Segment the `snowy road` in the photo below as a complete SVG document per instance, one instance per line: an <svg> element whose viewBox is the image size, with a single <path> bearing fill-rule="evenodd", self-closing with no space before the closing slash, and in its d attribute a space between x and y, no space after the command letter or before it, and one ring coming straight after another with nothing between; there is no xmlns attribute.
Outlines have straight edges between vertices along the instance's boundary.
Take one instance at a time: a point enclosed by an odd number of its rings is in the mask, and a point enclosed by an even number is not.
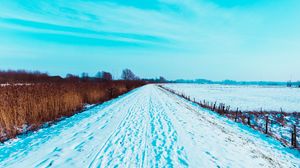
<svg viewBox="0 0 300 168"><path fill-rule="evenodd" d="M0 167L108 167L219 167L299 167L300 163L299 152L284 148L277 142L245 127L220 117L209 111L204 110L169 93L154 85L147 85L119 98L103 104L64 120L48 128L43 129L26 137L21 137L0 146Z"/></svg>

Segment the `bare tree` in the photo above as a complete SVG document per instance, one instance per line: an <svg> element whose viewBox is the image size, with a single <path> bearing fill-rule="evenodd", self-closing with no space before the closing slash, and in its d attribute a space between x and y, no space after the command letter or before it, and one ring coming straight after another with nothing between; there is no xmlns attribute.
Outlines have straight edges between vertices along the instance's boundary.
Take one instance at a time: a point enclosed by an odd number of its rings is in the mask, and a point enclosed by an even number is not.
<svg viewBox="0 0 300 168"><path fill-rule="evenodd" d="M84 72L81 74L82 79L83 78L88 78L89 77L88 73Z"/></svg>
<svg viewBox="0 0 300 168"><path fill-rule="evenodd" d="M96 78L96 79L100 80L98 79L106 81L111 81L112 80L112 76L111 73L103 71L102 72L98 71L100 72L97 72L95 76Z"/></svg>
<svg viewBox="0 0 300 168"><path fill-rule="evenodd" d="M100 71L96 73L95 78L100 79L102 79L102 72Z"/></svg>
<svg viewBox="0 0 300 168"><path fill-rule="evenodd" d="M103 71L102 74L102 79L106 81L111 81L112 80L112 76L111 73Z"/></svg>
<svg viewBox="0 0 300 168"><path fill-rule="evenodd" d="M138 80L139 78L129 69L124 69L122 72L122 74L121 78L124 80Z"/></svg>
<svg viewBox="0 0 300 168"><path fill-rule="evenodd" d="M166 83L167 81L164 77L160 76L159 78L159 82L162 83Z"/></svg>
<svg viewBox="0 0 300 168"><path fill-rule="evenodd" d="M88 81L89 80L89 76L88 73L84 72L81 74L81 80L84 81Z"/></svg>

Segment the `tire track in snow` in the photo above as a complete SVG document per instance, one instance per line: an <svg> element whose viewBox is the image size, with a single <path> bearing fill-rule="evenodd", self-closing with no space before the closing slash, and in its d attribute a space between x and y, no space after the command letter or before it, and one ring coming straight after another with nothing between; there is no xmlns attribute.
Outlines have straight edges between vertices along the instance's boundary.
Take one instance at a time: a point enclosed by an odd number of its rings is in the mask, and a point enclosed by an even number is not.
<svg viewBox="0 0 300 168"><path fill-rule="evenodd" d="M125 157L122 155L125 155L129 147L125 147L126 140L133 143L132 138L137 138L138 135L135 133L132 137L130 136L134 129L143 124L141 119L139 123L137 123L138 119L139 119L137 113L142 110L138 104L141 102L137 101L135 105L134 105L127 111L127 115L124 119L109 137L105 143L101 148L94 159L92 161L89 166L90 167L101 167L112 166L111 164L115 164L114 166L118 166L119 162L121 164ZM144 98L142 95L138 95L134 98L141 100ZM121 152L121 154L116 154L116 156L113 156L114 153L115 155L115 151ZM135 149L131 148L131 152ZM137 133L142 132L137 130ZM136 124L140 124L141 125L136 125ZM134 146L131 143L132 147ZM119 148L123 148L123 150L121 149Z"/></svg>
<svg viewBox="0 0 300 168"><path fill-rule="evenodd" d="M184 148L181 146L177 145L177 134L173 127L170 119L168 118L162 105L163 101L157 101L157 94L154 89L147 89L148 93L151 97L145 97L145 93L136 98L139 105L135 108L127 112L130 113L113 133L101 149L90 165L90 167L113 167L122 165L122 167L151 167L152 164L158 167L179 165L184 166L188 165L184 156L181 156Z"/></svg>
<svg viewBox="0 0 300 168"><path fill-rule="evenodd" d="M106 126L113 118L116 114L115 113L116 110L119 111L125 107L122 107L123 104L127 104L125 108L131 108L135 106L137 104L134 104L130 103L130 99L122 99L122 100L115 103L110 106L106 109L104 109L104 113L99 116L94 117L85 122L81 122L80 126L79 124L80 129L75 129L71 139L71 140L66 143L70 143L74 144L79 138L79 142L77 142L77 145L70 150L66 150L73 153L73 150L80 145L81 145L81 147L80 151L76 151L79 152L84 149L84 145L89 145L94 147L89 149L91 149L92 150L87 150L89 154L83 162L83 163L87 163L87 161L85 160L88 160L97 152L98 144L93 143L89 143L97 134L96 130L100 130L99 131L103 130ZM92 135L92 136L86 139L81 137L84 137L84 134L87 134L88 132L88 136ZM130 95L129 98L134 97L138 94L137 93L133 93L133 95ZM47 162L51 162L53 165L54 160L50 160ZM68 160L68 161L72 160L71 156ZM120 118L122 121L122 115L120 114L121 118ZM60 164L64 166L64 162ZM89 126L93 125L93 127Z"/></svg>

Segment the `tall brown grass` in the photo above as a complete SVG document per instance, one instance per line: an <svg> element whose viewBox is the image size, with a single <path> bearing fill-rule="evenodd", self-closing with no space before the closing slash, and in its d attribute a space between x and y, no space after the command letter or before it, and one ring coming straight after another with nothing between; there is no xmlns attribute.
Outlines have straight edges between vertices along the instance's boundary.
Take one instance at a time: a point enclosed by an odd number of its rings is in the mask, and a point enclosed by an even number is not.
<svg viewBox="0 0 300 168"><path fill-rule="evenodd" d="M107 82L63 82L41 83L26 85L13 85L15 84L0 87L0 141L4 141L17 135L25 132L29 130L33 130L39 128L43 123L56 120L64 116L70 116L78 112L83 109L85 103L92 104L103 102L122 94L142 85L143 85L143 82L133 81L111 81Z"/></svg>

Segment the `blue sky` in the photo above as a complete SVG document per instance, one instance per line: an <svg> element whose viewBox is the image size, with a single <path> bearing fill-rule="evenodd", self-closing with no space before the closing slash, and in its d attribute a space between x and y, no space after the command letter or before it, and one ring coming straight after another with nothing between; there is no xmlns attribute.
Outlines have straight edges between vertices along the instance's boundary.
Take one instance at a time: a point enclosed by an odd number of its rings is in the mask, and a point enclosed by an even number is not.
<svg viewBox="0 0 300 168"><path fill-rule="evenodd" d="M218 80L226 79L245 80L300 80L300 1L295 0L142 0L34 0L0 0L0 69L19 69L38 70L52 74L64 75L68 73L80 74L82 72L88 72L91 76L101 69L112 72L115 77L119 77L122 69L129 68L142 77L155 77L162 75L169 79L186 78L186 79L203 78Z"/></svg>

